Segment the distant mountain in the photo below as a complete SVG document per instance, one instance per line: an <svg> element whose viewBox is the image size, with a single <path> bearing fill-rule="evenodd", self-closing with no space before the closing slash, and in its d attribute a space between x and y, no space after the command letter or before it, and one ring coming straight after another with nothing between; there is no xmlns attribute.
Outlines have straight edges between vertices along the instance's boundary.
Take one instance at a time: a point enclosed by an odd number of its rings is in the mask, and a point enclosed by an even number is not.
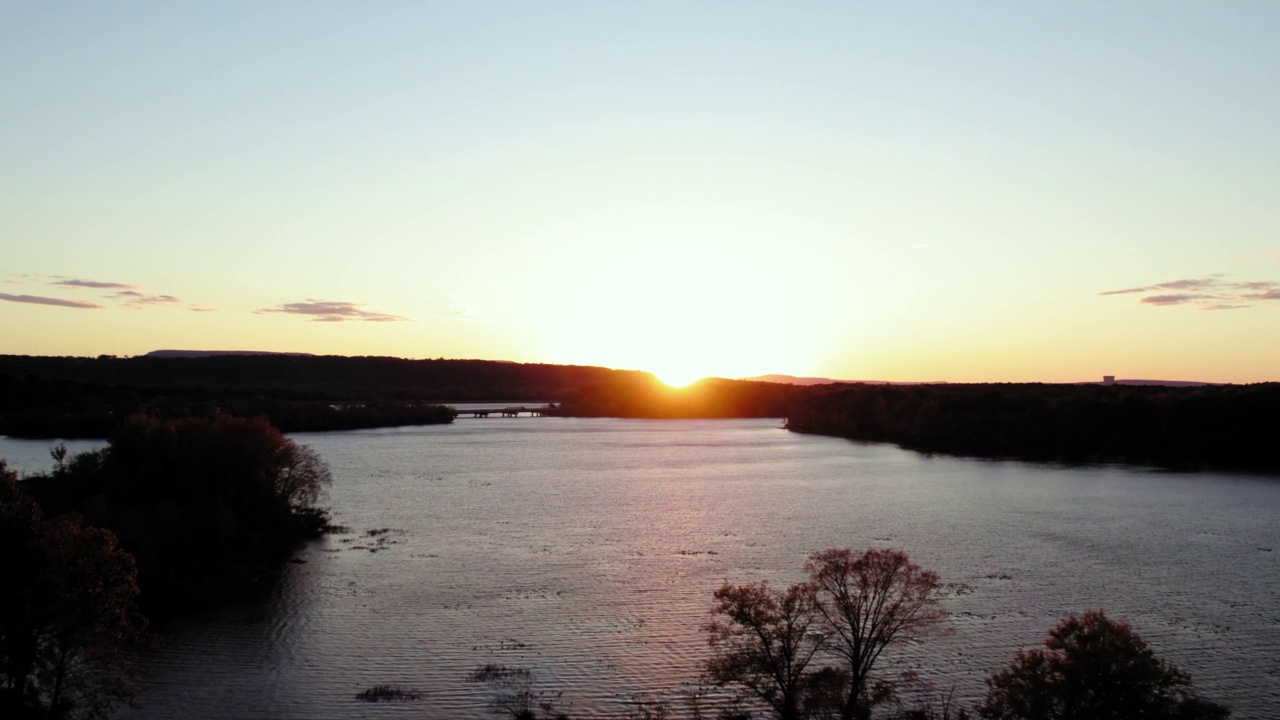
<svg viewBox="0 0 1280 720"><path fill-rule="evenodd" d="M871 380L841 380L819 377L799 377L782 374L767 374L753 377L740 378L740 380L806 386L833 384L894 385L946 385L949 381L924 381L918 382ZM1101 381L1086 381L1074 383L1078 385L1115 385L1138 386L1197 387L1219 385L1221 384L1198 381L1135 379L1105 379Z"/></svg>
<svg viewBox="0 0 1280 720"><path fill-rule="evenodd" d="M1144 386L1189 387L1199 387L1221 385L1221 383L1213 383L1198 381L1166 380L1136 379L1113 379L1115 380L1093 381L1082 382L1076 384L1093 385L1111 385Z"/></svg>
<svg viewBox="0 0 1280 720"><path fill-rule="evenodd" d="M782 374L768 374L740 379L748 381L765 382L805 386L841 383L850 384L885 385L914 385L945 384L945 381L904 382L896 381L870 380L839 380L817 377L799 377Z"/></svg>
<svg viewBox="0 0 1280 720"><path fill-rule="evenodd" d="M157 358L197 358L219 356L250 356L275 355L297 357L314 357L312 353L233 350L185 350L163 349L149 352L144 357Z"/></svg>

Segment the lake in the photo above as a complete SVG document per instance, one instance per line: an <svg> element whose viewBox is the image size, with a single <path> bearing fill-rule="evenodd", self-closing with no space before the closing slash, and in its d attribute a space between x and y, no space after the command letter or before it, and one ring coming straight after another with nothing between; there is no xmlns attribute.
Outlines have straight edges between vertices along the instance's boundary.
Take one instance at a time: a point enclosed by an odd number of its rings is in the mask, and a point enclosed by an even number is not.
<svg viewBox="0 0 1280 720"><path fill-rule="evenodd" d="M349 532L330 536L300 551L265 597L183 620L171 627L131 718L494 718L489 687L467 680L472 670L489 663L530 670L534 690L558 696L558 707L574 717L622 717L637 700L668 700L680 716L697 686L712 593L719 585L767 579L780 586L800 579L806 555L828 547L895 547L942 575L955 633L897 651L883 669L911 667L936 686L970 702L983 693L982 678L1009 663L1016 648L1037 644L1060 617L1096 607L1129 624L1162 656L1189 671L1204 695L1233 706L1236 718L1280 718L1280 480L1227 473L1180 474L1121 467L1069 467L920 455L890 446L789 433L776 420L668 421L558 418L460 419L451 425L292 436L328 461L335 477L327 504ZM0 454L28 472L47 465L48 442L2 439ZM374 684L397 684L424 694L418 702L371 705L354 697Z"/></svg>

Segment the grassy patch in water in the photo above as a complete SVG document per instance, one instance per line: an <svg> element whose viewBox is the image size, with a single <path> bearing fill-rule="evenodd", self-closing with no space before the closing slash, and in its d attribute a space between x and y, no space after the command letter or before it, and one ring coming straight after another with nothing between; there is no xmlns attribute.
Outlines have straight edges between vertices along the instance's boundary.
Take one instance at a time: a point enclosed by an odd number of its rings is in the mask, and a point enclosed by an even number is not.
<svg viewBox="0 0 1280 720"><path fill-rule="evenodd" d="M422 696L418 691L407 689L397 685L379 684L366 689L356 695L357 699L369 702L409 702L419 700Z"/></svg>

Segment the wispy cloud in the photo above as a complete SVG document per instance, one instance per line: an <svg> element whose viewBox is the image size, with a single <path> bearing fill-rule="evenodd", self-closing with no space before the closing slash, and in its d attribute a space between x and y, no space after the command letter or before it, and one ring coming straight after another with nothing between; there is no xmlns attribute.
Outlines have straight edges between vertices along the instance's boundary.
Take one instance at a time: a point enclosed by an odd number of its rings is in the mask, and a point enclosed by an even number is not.
<svg viewBox="0 0 1280 720"><path fill-rule="evenodd" d="M172 304L183 302L181 298L169 294L149 295L132 290L127 290L111 294L111 297L120 301L127 306L135 308L141 308L146 306Z"/></svg>
<svg viewBox="0 0 1280 720"><path fill-rule="evenodd" d="M1142 298L1139 302L1146 304L1162 306L1171 305L1177 305L1205 301L1216 300L1215 296L1200 294L1171 294L1167 295L1155 295Z"/></svg>
<svg viewBox="0 0 1280 720"><path fill-rule="evenodd" d="M124 283L70 278L62 277L58 277L55 281L48 283L52 285L69 288L107 289L134 290L136 286Z"/></svg>
<svg viewBox="0 0 1280 720"><path fill-rule="evenodd" d="M195 312L216 312L219 310L217 308L200 305L193 304L188 307L188 310Z"/></svg>
<svg viewBox="0 0 1280 720"><path fill-rule="evenodd" d="M344 322L348 321L365 322L393 322L410 321L407 317L362 309L366 306L360 303L308 299L304 302L287 303L273 308L263 308L253 311L258 314L287 314L309 316L315 322Z"/></svg>
<svg viewBox="0 0 1280 720"><path fill-rule="evenodd" d="M0 293L0 300L14 302L35 304L82 309L101 309L102 305L86 302L49 297L22 294L18 295L6 293Z"/></svg>
<svg viewBox="0 0 1280 720"><path fill-rule="evenodd" d="M1166 282L1148 286L1129 288L1101 292L1099 295L1113 295L1137 293L1170 290L1192 290L1211 287L1221 283L1219 276L1213 276L1206 278L1184 279Z"/></svg>
<svg viewBox="0 0 1280 720"><path fill-rule="evenodd" d="M1206 277L1182 279L1144 286L1105 291L1097 294L1104 296L1131 294L1143 294L1138 303L1155 306L1172 306L1187 305L1206 310L1231 310L1251 307L1250 302L1280 301L1280 281L1233 281L1220 274Z"/></svg>
<svg viewBox="0 0 1280 720"><path fill-rule="evenodd" d="M7 284L51 286L78 292L89 292L97 295L98 300L94 302L24 294L5 294L2 299L13 302L21 302L87 309L96 309L114 307L123 307L137 310L153 307L181 305L187 303L184 299L173 294L148 292L141 286L130 283L61 275L27 273L13 276L3 282ZM192 302L191 307L203 312L214 310Z"/></svg>
<svg viewBox="0 0 1280 720"><path fill-rule="evenodd" d="M453 301L447 304L447 312L436 316L440 319L473 324L490 324L494 322L484 307L479 305L463 301Z"/></svg>

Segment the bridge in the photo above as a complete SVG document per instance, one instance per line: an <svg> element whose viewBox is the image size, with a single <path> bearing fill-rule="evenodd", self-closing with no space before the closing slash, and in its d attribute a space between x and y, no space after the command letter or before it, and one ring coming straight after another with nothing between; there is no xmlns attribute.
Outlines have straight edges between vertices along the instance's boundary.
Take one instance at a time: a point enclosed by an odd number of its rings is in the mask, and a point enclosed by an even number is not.
<svg viewBox="0 0 1280 720"><path fill-rule="evenodd" d="M469 416L476 418L487 418L491 415L497 415L503 417L520 417L522 413L527 413L529 417L558 416L561 408L553 403L539 407L511 406L500 408L478 408L456 409L456 417Z"/></svg>

